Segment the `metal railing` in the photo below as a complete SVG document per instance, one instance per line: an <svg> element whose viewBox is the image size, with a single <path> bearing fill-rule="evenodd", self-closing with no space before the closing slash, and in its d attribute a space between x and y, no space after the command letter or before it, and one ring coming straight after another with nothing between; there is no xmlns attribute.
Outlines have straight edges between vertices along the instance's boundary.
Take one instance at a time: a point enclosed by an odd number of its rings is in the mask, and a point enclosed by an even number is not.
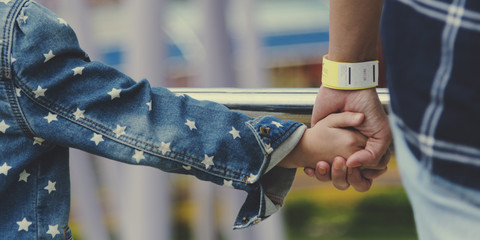
<svg viewBox="0 0 480 240"><path fill-rule="evenodd" d="M230 109L240 111L250 116L255 117L263 115L273 115L286 120L294 120L310 126L310 120L313 107L318 90L318 88L271 88L259 89L237 88L171 88L170 90L177 94L185 94L199 100L208 100L217 102L224 105ZM382 104L387 112L390 99L388 89L384 88L377 88L377 93Z"/></svg>

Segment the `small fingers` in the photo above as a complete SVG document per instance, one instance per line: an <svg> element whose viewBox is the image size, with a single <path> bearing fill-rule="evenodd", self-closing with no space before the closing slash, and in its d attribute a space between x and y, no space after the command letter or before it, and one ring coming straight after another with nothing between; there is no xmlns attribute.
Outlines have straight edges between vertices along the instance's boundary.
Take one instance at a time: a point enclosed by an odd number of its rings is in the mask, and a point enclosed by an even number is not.
<svg viewBox="0 0 480 240"><path fill-rule="evenodd" d="M332 169L331 173L332 177L332 182L335 188L339 189L340 190L344 190L348 189L350 185L348 181L347 180L347 171L346 160L342 157L336 157L333 162L332 165Z"/></svg>
<svg viewBox="0 0 480 240"><path fill-rule="evenodd" d="M315 175L317 179L318 180L324 182L330 181L331 179L330 170L330 166L327 162L321 161L320 161L316 164Z"/></svg>
<svg viewBox="0 0 480 240"><path fill-rule="evenodd" d="M304 172L307 176L314 177L315 175L315 169L307 167L304 168Z"/></svg>

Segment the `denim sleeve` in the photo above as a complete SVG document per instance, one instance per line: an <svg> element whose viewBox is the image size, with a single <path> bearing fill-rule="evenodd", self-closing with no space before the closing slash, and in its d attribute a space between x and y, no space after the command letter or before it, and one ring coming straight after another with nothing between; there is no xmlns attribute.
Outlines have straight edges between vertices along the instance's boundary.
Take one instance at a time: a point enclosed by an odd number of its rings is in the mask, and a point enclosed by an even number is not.
<svg viewBox="0 0 480 240"><path fill-rule="evenodd" d="M32 142L46 149L58 146L77 148L98 155L126 163L151 166L167 172L193 175L202 180L248 192L247 198L236 220L235 228L242 228L258 222L272 214L281 204L292 183L295 173L295 169L284 169L273 166L294 148L306 127L298 122L282 120L271 116L252 118L238 112L232 111L217 103L206 101L198 101L186 95L176 95L164 88L151 88L147 80L137 82L113 68L98 62L90 61L86 53L79 46L75 34L66 21L34 2L26 2L13 30L13 40L11 56L14 83L17 91L17 101L25 121L24 131L32 138Z"/></svg>

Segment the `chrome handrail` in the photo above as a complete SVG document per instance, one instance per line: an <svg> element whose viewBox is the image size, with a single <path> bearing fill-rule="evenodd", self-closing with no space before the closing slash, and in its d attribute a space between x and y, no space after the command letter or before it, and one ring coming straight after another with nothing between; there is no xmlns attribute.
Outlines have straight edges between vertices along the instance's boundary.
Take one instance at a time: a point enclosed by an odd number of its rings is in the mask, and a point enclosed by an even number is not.
<svg viewBox="0 0 480 240"><path fill-rule="evenodd" d="M265 115L273 115L286 120L294 120L309 125L313 107L318 90L318 88L268 88L260 89L238 88L170 88L171 91L177 94L185 94L199 100L207 100L217 102L224 105L230 109L242 112L250 116L255 117ZM390 99L388 89L384 88L377 88L377 93L382 104L387 112Z"/></svg>

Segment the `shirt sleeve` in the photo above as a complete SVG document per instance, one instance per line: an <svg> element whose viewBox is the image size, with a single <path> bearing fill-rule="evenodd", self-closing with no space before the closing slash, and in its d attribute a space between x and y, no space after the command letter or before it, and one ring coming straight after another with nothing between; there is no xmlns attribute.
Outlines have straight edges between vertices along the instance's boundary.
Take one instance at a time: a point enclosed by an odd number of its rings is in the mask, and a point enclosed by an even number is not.
<svg viewBox="0 0 480 240"><path fill-rule="evenodd" d="M137 82L119 71L102 63L90 61L87 55L79 46L75 34L66 21L34 2L27 2L21 11L22 19L17 18L11 46L12 81L17 91L15 102L19 106L25 122L24 133L32 139L32 143L45 151L57 146L72 147L129 164L146 165L168 172L193 175L199 179L248 192L248 196L240 212L234 227L239 228L248 226L268 217L280 207L293 181L295 170L273 167L293 149L303 134L305 126L298 122L282 120L271 116L253 118L210 101L198 101L186 95L176 95L164 88L152 88L147 80Z"/></svg>

